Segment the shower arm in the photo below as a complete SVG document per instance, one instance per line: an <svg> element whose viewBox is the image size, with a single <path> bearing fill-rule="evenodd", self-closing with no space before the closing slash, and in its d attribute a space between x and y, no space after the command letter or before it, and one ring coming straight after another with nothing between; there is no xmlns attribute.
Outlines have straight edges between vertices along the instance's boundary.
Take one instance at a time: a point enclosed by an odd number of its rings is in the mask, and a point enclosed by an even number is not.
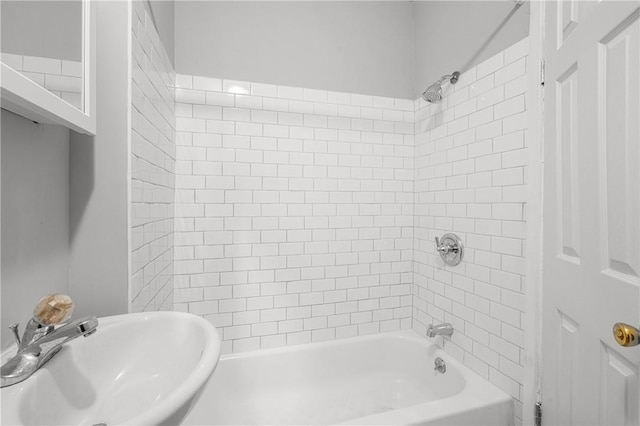
<svg viewBox="0 0 640 426"><path fill-rule="evenodd" d="M447 80L451 80L452 77L453 79L453 74L451 75L445 75L440 78L437 82L437 84L441 84L445 82Z"/></svg>
<svg viewBox="0 0 640 426"><path fill-rule="evenodd" d="M459 78L460 74L460 72L457 72L457 71L450 75L444 75L439 81L438 79L438 84L442 84L445 80L449 80L451 84L456 84Z"/></svg>

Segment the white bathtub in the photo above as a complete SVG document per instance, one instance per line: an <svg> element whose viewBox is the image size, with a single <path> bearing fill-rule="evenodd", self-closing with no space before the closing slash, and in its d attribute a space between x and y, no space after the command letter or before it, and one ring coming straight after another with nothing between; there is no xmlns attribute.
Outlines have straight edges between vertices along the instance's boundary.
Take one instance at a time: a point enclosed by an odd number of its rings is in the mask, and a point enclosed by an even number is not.
<svg viewBox="0 0 640 426"><path fill-rule="evenodd" d="M252 424L363 424L484 425L511 425L513 416L511 397L472 372L422 337L410 330L311 344L223 356L208 386L197 404L185 420L184 425ZM436 373L433 368L436 356L445 359L447 369L445 374Z"/></svg>

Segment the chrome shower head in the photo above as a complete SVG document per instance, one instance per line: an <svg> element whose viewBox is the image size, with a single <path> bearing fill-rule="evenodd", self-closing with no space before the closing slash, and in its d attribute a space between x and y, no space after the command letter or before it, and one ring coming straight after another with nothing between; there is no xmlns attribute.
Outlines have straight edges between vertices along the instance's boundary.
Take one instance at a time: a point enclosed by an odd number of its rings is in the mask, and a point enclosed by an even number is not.
<svg viewBox="0 0 640 426"><path fill-rule="evenodd" d="M422 94L422 98L426 101L432 103L437 103L441 102L442 98L442 84L445 80L449 80L451 84L456 84L459 78L460 72L455 72L451 75L446 75L436 82L427 88Z"/></svg>
<svg viewBox="0 0 640 426"><path fill-rule="evenodd" d="M441 102L442 98L442 90L441 85L438 81L427 88L422 94L422 98L426 101L430 103L437 103Z"/></svg>

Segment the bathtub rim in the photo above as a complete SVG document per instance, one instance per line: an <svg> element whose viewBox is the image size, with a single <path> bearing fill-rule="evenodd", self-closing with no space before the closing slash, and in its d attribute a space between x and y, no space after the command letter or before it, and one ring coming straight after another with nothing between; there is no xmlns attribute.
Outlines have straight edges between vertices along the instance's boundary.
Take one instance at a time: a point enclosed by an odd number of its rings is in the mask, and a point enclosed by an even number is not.
<svg viewBox="0 0 640 426"><path fill-rule="evenodd" d="M275 355L285 352L298 352L308 350L315 348L329 348L337 346L341 346L356 341L361 342L372 341L391 338L411 341L426 346L434 346L435 351L440 351L439 356L443 354L449 359L456 361L453 357L438 346L432 341L412 330L399 330L368 334L367 335L339 338L317 342L305 343L268 348L264 348L232 353L228 353L220 356L220 361L247 358L257 356ZM467 369L463 364L458 364Z"/></svg>
<svg viewBox="0 0 640 426"><path fill-rule="evenodd" d="M427 348L429 352L429 357L442 357L449 367L453 367L462 376L464 383L462 390L457 394L439 399L418 404L411 406L369 415L348 420L338 424L418 424L427 421L435 421L481 408L488 407L507 410L507 415L512 421L514 408L511 396L478 374L446 352L432 341L412 330L399 330L324 341L262 349L227 354L220 356L220 362L235 360L239 361L256 357L271 356L287 353L294 353L344 346L351 343L390 340L397 340L407 341Z"/></svg>

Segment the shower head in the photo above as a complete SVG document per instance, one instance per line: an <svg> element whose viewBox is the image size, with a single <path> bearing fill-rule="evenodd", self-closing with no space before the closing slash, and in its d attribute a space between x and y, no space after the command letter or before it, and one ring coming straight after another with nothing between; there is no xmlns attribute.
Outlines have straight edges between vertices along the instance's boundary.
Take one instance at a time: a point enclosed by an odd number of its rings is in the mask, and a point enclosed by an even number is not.
<svg viewBox="0 0 640 426"><path fill-rule="evenodd" d="M422 97L425 101L432 103L437 103L441 102L442 98L442 84L445 80L449 80L451 84L456 84L459 78L460 72L455 72L450 75L446 75L430 86L423 92Z"/></svg>
<svg viewBox="0 0 640 426"><path fill-rule="evenodd" d="M441 102L442 98L442 92L441 83L437 82L427 88L422 94L422 98L426 101L430 103L437 103Z"/></svg>

